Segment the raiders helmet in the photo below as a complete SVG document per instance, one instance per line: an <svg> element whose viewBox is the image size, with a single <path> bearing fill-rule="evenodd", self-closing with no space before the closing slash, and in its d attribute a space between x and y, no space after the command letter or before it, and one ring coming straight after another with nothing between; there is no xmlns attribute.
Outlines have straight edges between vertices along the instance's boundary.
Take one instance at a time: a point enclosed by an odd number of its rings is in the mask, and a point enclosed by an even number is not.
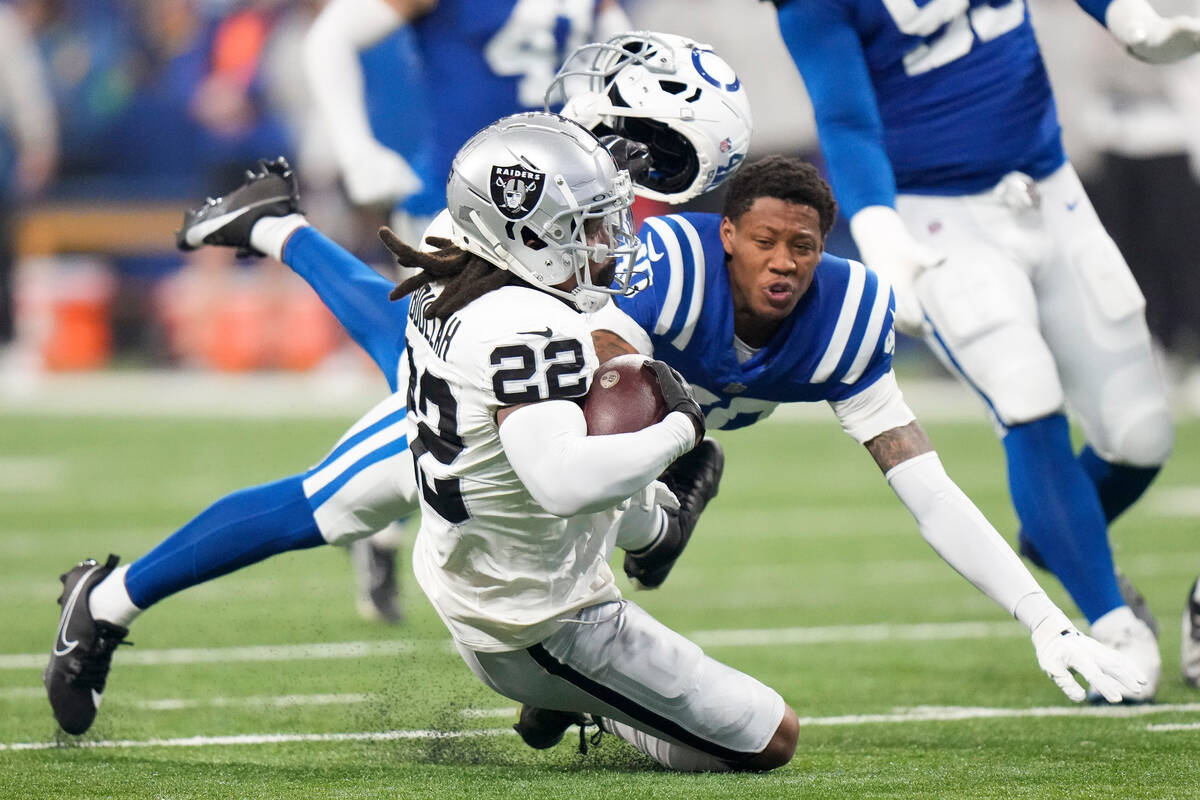
<svg viewBox="0 0 1200 800"><path fill-rule="evenodd" d="M638 246L630 212L633 194L628 172L618 169L612 155L589 130L557 114L534 112L506 117L475 134L455 155L447 184L446 196L454 243L543 290L569 300L582 312L600 308L611 294L627 293L633 276L632 262ZM556 287L574 276L578 285L568 292Z"/></svg>

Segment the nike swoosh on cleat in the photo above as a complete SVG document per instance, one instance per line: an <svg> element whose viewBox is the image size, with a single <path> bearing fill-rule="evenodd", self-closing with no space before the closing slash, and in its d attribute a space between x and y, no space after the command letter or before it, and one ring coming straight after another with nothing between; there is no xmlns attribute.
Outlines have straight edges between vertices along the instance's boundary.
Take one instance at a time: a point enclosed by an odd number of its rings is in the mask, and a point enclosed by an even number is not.
<svg viewBox="0 0 1200 800"><path fill-rule="evenodd" d="M93 689L92 688L91 694L95 709L99 709L102 699L102 694Z"/></svg>
<svg viewBox="0 0 1200 800"><path fill-rule="evenodd" d="M74 650L78 645L78 640L68 641L65 636L65 630L69 619L79 598L80 593L90 575L100 568L99 563L87 571L76 584L71 594L64 604L53 652L55 656L65 656Z"/></svg>
<svg viewBox="0 0 1200 800"><path fill-rule="evenodd" d="M205 244L204 239L233 220L252 210L264 205L287 200L288 195L280 195L255 202L207 221L192 226L187 233L186 239L189 245L196 247Z"/></svg>

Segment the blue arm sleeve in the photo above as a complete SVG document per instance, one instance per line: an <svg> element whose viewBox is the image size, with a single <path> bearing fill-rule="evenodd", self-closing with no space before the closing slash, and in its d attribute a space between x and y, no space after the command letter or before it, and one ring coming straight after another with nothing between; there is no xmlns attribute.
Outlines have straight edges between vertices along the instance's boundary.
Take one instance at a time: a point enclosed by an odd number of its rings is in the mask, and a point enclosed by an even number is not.
<svg viewBox="0 0 1200 800"><path fill-rule="evenodd" d="M394 285L347 251L311 227L300 229L289 238L283 251L283 261L310 285L358 345L366 351L383 372L392 390L396 390L396 372L400 357L404 350L408 302L390 302L388 295Z"/></svg>
<svg viewBox="0 0 1200 800"><path fill-rule="evenodd" d="M838 202L847 219L868 205L893 206L896 192L893 170L884 149L882 125L860 40L844 8L819 0L786 3L778 10L778 21L784 41L802 77L813 104L821 145Z"/></svg>
<svg viewBox="0 0 1200 800"><path fill-rule="evenodd" d="M1107 9L1112 0L1077 0L1078 5L1101 24L1106 26L1106 21L1105 17Z"/></svg>

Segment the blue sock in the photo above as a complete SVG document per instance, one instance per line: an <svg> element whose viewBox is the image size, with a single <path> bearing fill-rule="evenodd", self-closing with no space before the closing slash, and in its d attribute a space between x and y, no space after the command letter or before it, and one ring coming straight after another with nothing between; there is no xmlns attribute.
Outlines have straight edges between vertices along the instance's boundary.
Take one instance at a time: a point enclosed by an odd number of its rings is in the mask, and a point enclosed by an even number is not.
<svg viewBox="0 0 1200 800"><path fill-rule="evenodd" d="M313 517L312 509L302 489L302 476L294 476L273 483L241 490L220 499L145 555L131 564L125 578L126 587L134 604L143 609L176 592L286 551L313 547L324 543Z"/></svg>
<svg viewBox="0 0 1200 800"><path fill-rule="evenodd" d="M1139 467L1108 462L1097 455L1090 446L1085 446L1079 456L1078 460L1097 490L1104 513L1108 522L1113 521L1130 506L1140 498L1161 469L1161 465L1152 467Z"/></svg>
<svg viewBox="0 0 1200 800"><path fill-rule="evenodd" d="M1058 414L1010 428L1003 441L1007 455L1010 492L1023 532L1090 622L1124 604L1117 586L1105 519L1095 488L1074 456L1066 416Z"/></svg>

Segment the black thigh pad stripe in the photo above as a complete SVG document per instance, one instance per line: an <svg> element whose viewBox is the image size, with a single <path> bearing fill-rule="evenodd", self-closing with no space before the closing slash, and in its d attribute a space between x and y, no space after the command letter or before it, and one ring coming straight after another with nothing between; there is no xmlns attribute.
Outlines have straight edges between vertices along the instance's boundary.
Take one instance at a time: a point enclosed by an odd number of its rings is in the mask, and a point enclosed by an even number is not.
<svg viewBox="0 0 1200 800"><path fill-rule="evenodd" d="M677 723L660 715L609 687L599 683L558 660L539 643L526 649L534 660L551 675L562 678L578 688L650 727L704 753L729 762L742 762L757 755L729 749L704 739L685 729Z"/></svg>

